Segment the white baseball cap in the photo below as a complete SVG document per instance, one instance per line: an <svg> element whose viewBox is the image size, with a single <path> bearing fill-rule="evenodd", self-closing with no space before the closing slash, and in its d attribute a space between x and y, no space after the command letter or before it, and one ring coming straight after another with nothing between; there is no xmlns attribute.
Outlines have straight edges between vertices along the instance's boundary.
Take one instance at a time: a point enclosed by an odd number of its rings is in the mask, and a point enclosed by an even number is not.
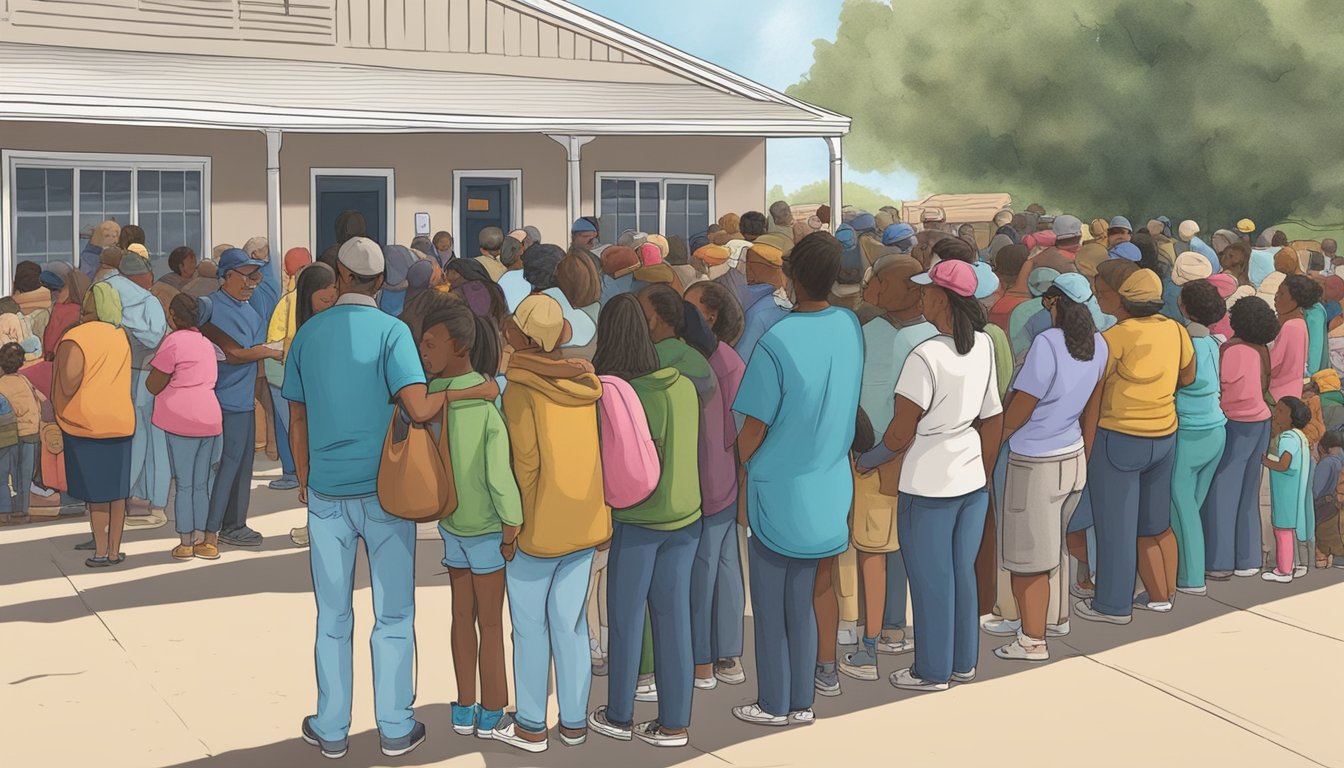
<svg viewBox="0 0 1344 768"><path fill-rule="evenodd" d="M354 237L342 244L338 252L338 261L353 273L363 277L371 277L382 275L385 269L385 259L381 248L371 240L365 237Z"/></svg>

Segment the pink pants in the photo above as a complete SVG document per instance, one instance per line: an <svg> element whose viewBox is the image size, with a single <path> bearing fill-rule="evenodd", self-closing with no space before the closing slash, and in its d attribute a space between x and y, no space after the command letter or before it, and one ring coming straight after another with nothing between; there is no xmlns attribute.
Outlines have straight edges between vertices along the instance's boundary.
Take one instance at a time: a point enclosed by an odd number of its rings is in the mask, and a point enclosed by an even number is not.
<svg viewBox="0 0 1344 768"><path fill-rule="evenodd" d="M1295 529L1288 529L1274 528L1274 534L1276 545L1276 572L1280 574L1292 574L1294 569Z"/></svg>

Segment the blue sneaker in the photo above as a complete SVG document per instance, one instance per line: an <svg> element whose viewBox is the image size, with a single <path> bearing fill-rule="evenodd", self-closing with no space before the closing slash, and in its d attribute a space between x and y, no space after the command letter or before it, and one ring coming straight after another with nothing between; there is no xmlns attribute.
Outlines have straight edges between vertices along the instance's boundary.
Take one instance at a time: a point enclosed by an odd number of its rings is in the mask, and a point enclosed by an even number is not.
<svg viewBox="0 0 1344 768"><path fill-rule="evenodd" d="M403 737L394 739L390 739L380 736L380 745L382 753L389 757L398 757L412 752L426 740L426 729L422 722L414 721L413 727L410 733Z"/></svg>
<svg viewBox="0 0 1344 768"><path fill-rule="evenodd" d="M304 741L311 745L319 747L322 755L330 759L339 759L345 756L348 746L348 739L343 739L337 742L329 742L320 739L311 725L313 717L309 716L302 721L301 734Z"/></svg>
<svg viewBox="0 0 1344 768"><path fill-rule="evenodd" d="M463 706L453 701L451 705L453 729L459 735L470 736L477 732L477 721L478 705Z"/></svg>
<svg viewBox="0 0 1344 768"><path fill-rule="evenodd" d="M493 739L492 732L503 718L504 710L487 710L482 707L478 707L476 725L476 734L479 738L489 740Z"/></svg>

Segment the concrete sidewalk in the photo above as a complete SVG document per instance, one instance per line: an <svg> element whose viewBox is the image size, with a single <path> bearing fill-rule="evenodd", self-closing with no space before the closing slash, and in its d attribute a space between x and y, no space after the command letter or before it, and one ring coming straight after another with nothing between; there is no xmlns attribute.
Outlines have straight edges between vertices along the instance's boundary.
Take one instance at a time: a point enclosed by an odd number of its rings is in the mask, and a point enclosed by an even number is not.
<svg viewBox="0 0 1344 768"><path fill-rule="evenodd" d="M771 730L738 723L728 710L755 698L753 661L747 657L748 684L696 693L691 749L665 750L591 736L585 747L565 748L554 737L547 753L529 756L501 744L452 734L448 707L455 694L449 646L449 590L438 543L424 541L418 551L418 716L429 728L428 742L406 758L388 759L379 753L373 723L368 637L371 627L367 571L361 558L357 576L354 723L346 766L433 765L520 768L524 766L814 766L833 763L839 755L873 764L1085 766L1344 766L1338 742L1338 691L1344 688L1344 571L1316 571L1288 587L1246 578L1211 586L1210 598L1181 596L1172 615L1139 612L1127 628L1074 622L1071 636L1051 642L1053 661L1037 667L995 660L996 638L984 638L978 680L940 694L912 694L894 690L884 678L911 658L881 658L881 682L861 683L842 677L844 696L817 701L818 723ZM175 535L171 527L127 534L127 563L117 569L89 570L72 546L88 538L87 518L0 529L0 679L4 696L0 765L26 768L46 765L151 768L182 766L257 768L329 764L298 738L299 723L316 703L312 653L314 615L307 551L291 545L287 531L305 520L293 494L267 491L259 475L253 497L253 526L268 538L260 551L225 547L221 560L179 563L168 557ZM594 680L592 706L605 701L604 679ZM654 705L640 704L637 717L653 717Z"/></svg>

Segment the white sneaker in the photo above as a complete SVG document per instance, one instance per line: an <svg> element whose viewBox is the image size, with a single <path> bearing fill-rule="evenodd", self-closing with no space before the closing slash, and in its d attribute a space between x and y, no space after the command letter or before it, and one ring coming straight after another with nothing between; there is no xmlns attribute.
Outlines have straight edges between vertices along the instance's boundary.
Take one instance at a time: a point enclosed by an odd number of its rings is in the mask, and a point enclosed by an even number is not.
<svg viewBox="0 0 1344 768"><path fill-rule="evenodd" d="M632 741L632 729L611 723L607 717L607 707L603 706L597 709L588 716L587 721L589 728L599 734L620 741Z"/></svg>
<svg viewBox="0 0 1344 768"><path fill-rule="evenodd" d="M1167 613L1172 611L1173 607L1171 601L1151 601L1146 592L1144 592L1136 596L1133 602L1133 606L1139 609L1162 613Z"/></svg>
<svg viewBox="0 0 1344 768"><path fill-rule="evenodd" d="M877 640L877 653L884 655L897 655L912 652L915 648L915 642L910 632L906 631L900 639L884 633Z"/></svg>
<svg viewBox="0 0 1344 768"><path fill-rule="evenodd" d="M656 685L653 675L641 676L638 680L635 692L635 700L642 702L657 702L658 698Z"/></svg>
<svg viewBox="0 0 1344 768"><path fill-rule="evenodd" d="M1047 624L1046 633L1047 638L1052 637L1063 637L1069 635L1071 630L1069 620L1063 622L1058 624Z"/></svg>
<svg viewBox="0 0 1344 768"><path fill-rule="evenodd" d="M1238 577L1253 577L1260 573L1262 569L1254 568L1247 568L1245 569L1238 569L1234 570L1234 575Z"/></svg>
<svg viewBox="0 0 1344 768"><path fill-rule="evenodd" d="M1308 571L1308 567L1304 565L1299 565L1294 567L1293 574L1294 578L1301 578L1307 575Z"/></svg>
<svg viewBox="0 0 1344 768"><path fill-rule="evenodd" d="M522 738L517 734L518 727L512 716L506 714L502 721L491 733L492 738L519 749L532 753L538 753L546 751L548 747L548 739L534 742Z"/></svg>
<svg viewBox="0 0 1344 768"><path fill-rule="evenodd" d="M1265 571L1262 575L1262 579L1266 581L1281 583L1292 583L1294 576L1291 574L1282 574L1276 571Z"/></svg>
<svg viewBox="0 0 1344 768"><path fill-rule="evenodd" d="M1037 642L1031 641L1019 632L1017 639L1011 643L996 649L994 653L996 657L1007 660L1013 660L1037 662L1049 660L1048 645L1044 642Z"/></svg>
<svg viewBox="0 0 1344 768"><path fill-rule="evenodd" d="M1121 616L1106 614L1096 610L1092 606L1092 599L1081 601L1075 604L1074 613L1080 617L1089 621L1119 625L1128 625L1132 620L1132 616Z"/></svg>
<svg viewBox="0 0 1344 768"><path fill-rule="evenodd" d="M1179 593L1197 596L1202 596L1207 595L1208 591L1207 585L1200 587L1176 587Z"/></svg>
<svg viewBox="0 0 1344 768"><path fill-rule="evenodd" d="M989 635L1003 637L1013 637L1017 635L1021 626L1021 620L1012 620L1001 618L990 618L982 621L981 626L982 630Z"/></svg>
<svg viewBox="0 0 1344 768"><path fill-rule="evenodd" d="M815 712L810 708L807 709L791 712L789 716L790 721L797 724L810 724L816 721L816 717Z"/></svg>
<svg viewBox="0 0 1344 768"><path fill-rule="evenodd" d="M968 683L973 681L976 676L976 668L972 668L970 671L963 673L959 673L954 671L951 675L951 681L958 683Z"/></svg>
<svg viewBox="0 0 1344 768"><path fill-rule="evenodd" d="M856 622L840 621L839 628L837 634L837 645L848 646L857 645L859 641Z"/></svg>
<svg viewBox="0 0 1344 768"><path fill-rule="evenodd" d="M704 679L697 677L694 678L694 688L701 690L715 690L719 682L716 677L712 676Z"/></svg>
<svg viewBox="0 0 1344 768"><path fill-rule="evenodd" d="M889 677L890 683L898 689L916 691L946 691L950 687L948 682L937 683L924 680L914 676L910 667L893 673Z"/></svg>
<svg viewBox="0 0 1344 768"><path fill-rule="evenodd" d="M789 724L789 717L773 715L762 710L756 703L746 705L734 707L731 712L735 718L744 722L758 725L780 727Z"/></svg>

